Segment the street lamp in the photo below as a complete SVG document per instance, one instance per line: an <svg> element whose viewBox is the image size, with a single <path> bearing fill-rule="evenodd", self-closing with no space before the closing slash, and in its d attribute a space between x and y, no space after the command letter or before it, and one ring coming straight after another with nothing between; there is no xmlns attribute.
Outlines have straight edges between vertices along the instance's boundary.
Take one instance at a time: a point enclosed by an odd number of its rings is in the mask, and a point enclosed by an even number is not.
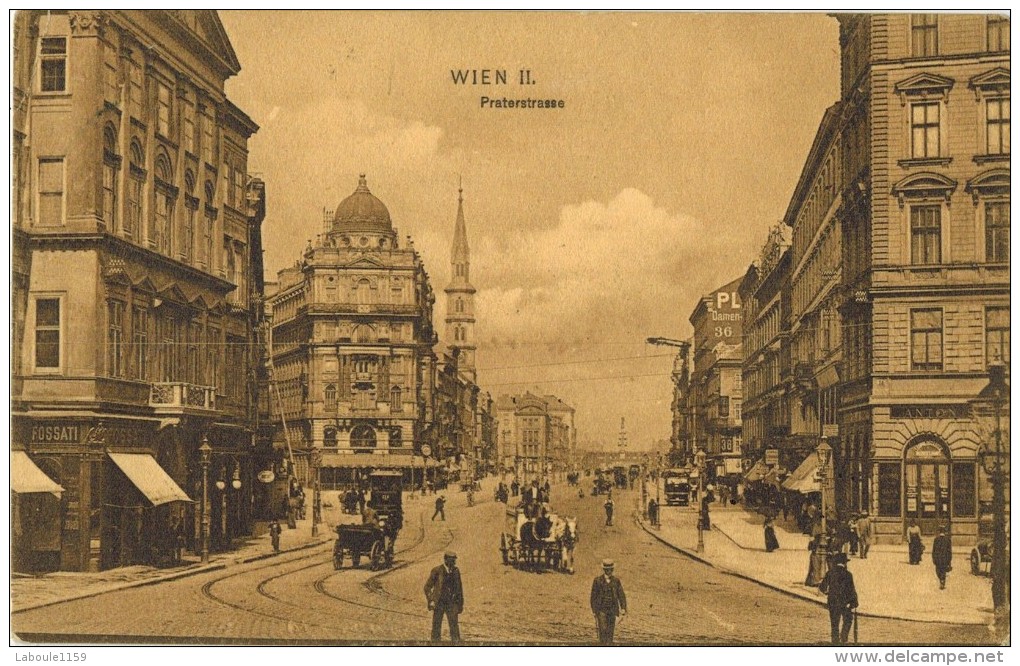
<svg viewBox="0 0 1020 666"><path fill-rule="evenodd" d="M1009 387L1005 379L1005 367L1000 361L989 364L989 384L980 391L977 397L970 401L975 417L994 418L994 451L989 450L989 442L984 443L979 454L982 466L989 475L993 486L993 535L991 568L993 604L997 621L1004 619L1004 613L1007 602L1007 578L1009 574L1009 552L1006 544L1005 521L1005 488L1009 472L1004 466L1004 458L1008 462L1009 452L1002 451L1002 424L1003 408L1009 405Z"/></svg>
<svg viewBox="0 0 1020 666"><path fill-rule="evenodd" d="M203 436L202 442L199 448L200 459L202 470L202 494L201 517L201 563L209 563L209 536L210 522L208 492L208 470L211 458L212 449L208 442L207 436Z"/></svg>
<svg viewBox="0 0 1020 666"><path fill-rule="evenodd" d="M313 512L311 532L311 536L318 536L319 530L319 523L321 519L321 500L320 477L320 472L322 460L322 450L315 447L312 451L310 460L313 470L314 481L313 494Z"/></svg>
<svg viewBox="0 0 1020 666"><path fill-rule="evenodd" d="M705 527L704 522L705 513L707 506L705 503L704 490L704 469L706 456L704 451L699 448L695 454L695 463L698 470L699 490L698 494L702 509L699 515L697 523L698 533L697 552L704 552L704 538L703 536Z"/></svg>
<svg viewBox="0 0 1020 666"><path fill-rule="evenodd" d="M821 481L821 528L823 534L827 534L827 495L829 475L828 468L832 453L832 447L824 439L816 449L816 454L819 466Z"/></svg>
<svg viewBox="0 0 1020 666"><path fill-rule="evenodd" d="M660 483L662 464L662 454L658 452L655 473L656 503L656 509L655 524L656 528L661 530L661 506Z"/></svg>

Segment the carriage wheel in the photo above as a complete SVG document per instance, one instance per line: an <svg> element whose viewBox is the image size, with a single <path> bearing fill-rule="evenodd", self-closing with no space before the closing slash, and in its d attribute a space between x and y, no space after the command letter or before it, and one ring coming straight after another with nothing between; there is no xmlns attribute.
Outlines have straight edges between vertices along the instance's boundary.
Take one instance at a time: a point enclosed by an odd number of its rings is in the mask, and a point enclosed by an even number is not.
<svg viewBox="0 0 1020 666"><path fill-rule="evenodd" d="M384 558L382 541L375 541L372 546L370 554L370 567L373 572L381 568Z"/></svg>

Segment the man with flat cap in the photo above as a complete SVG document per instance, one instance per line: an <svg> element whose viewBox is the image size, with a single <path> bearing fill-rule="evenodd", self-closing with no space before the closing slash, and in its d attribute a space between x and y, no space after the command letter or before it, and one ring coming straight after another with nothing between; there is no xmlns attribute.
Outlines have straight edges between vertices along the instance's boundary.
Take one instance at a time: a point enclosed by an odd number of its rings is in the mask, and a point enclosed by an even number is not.
<svg viewBox="0 0 1020 666"><path fill-rule="evenodd" d="M607 558L603 563L603 574L596 577L593 582L590 602L592 611L596 620L599 643L605 645L612 644L617 617L623 617L626 613L627 607L625 595L621 581L613 575L614 567L614 562Z"/></svg>
<svg viewBox="0 0 1020 666"><path fill-rule="evenodd" d="M432 569L424 588L429 610L433 610L431 642L436 643L441 641L442 620L445 613L452 643L460 643L458 616L463 611L464 599L460 572L456 565L456 553L448 550L444 555L444 563Z"/></svg>

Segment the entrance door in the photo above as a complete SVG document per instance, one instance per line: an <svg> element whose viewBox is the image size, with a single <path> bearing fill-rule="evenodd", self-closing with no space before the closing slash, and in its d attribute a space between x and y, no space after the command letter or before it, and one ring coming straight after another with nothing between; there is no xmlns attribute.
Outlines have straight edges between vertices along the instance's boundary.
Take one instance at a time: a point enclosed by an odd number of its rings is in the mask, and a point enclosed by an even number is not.
<svg viewBox="0 0 1020 666"><path fill-rule="evenodd" d="M943 448L933 441L925 441L908 450L905 465L905 511L906 525L915 518L924 535L936 535L940 525L947 525L950 521L950 466Z"/></svg>

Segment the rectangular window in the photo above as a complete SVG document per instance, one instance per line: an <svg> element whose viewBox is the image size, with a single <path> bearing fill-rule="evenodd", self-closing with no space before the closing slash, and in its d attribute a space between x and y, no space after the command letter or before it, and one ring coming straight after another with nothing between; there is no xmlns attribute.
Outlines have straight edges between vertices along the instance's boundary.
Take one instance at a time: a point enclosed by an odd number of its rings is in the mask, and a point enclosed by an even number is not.
<svg viewBox="0 0 1020 666"><path fill-rule="evenodd" d="M170 222L172 215L172 205L168 196L158 191L155 198L155 220L156 246L162 254L171 255L172 240L171 235Z"/></svg>
<svg viewBox="0 0 1020 666"><path fill-rule="evenodd" d="M134 306L132 313L132 346L133 378L141 380L148 379L148 331L149 321L148 310L143 306Z"/></svg>
<svg viewBox="0 0 1020 666"><path fill-rule="evenodd" d="M110 300L108 304L108 328L107 351L107 369L109 377L123 377L124 347L123 330L124 304L118 301Z"/></svg>
<svg viewBox="0 0 1020 666"><path fill-rule="evenodd" d="M35 369L60 369L61 315L59 298L40 298L35 301L36 310L35 325Z"/></svg>
<svg viewBox="0 0 1020 666"><path fill-rule="evenodd" d="M201 323L194 321L189 325L188 346L187 371L187 377L189 382L195 384L201 384L201 366L199 352L202 343L203 335Z"/></svg>
<svg viewBox="0 0 1020 666"><path fill-rule="evenodd" d="M911 206L910 218L911 222L911 262L916 265L937 264L941 263L941 208L937 205Z"/></svg>
<svg viewBox="0 0 1020 666"><path fill-rule="evenodd" d="M995 98L986 100L986 152L990 155L1010 154L1010 98Z"/></svg>
<svg viewBox="0 0 1020 666"><path fill-rule="evenodd" d="M938 37L937 28L937 14L913 14L911 18L911 52L914 57L930 56L937 55L938 51L937 46Z"/></svg>
<svg viewBox="0 0 1020 666"><path fill-rule="evenodd" d="M975 467L974 463L952 463L951 491L952 499L952 512L954 517L974 517L976 513L976 498Z"/></svg>
<svg viewBox="0 0 1020 666"><path fill-rule="evenodd" d="M180 256L183 261L190 263L194 244L194 228L197 211L195 207L186 206L186 213L184 221L184 228L181 241Z"/></svg>
<svg viewBox="0 0 1020 666"><path fill-rule="evenodd" d="M183 144L185 151L192 154L196 154L196 137L195 130L194 107L193 105L186 103L183 106Z"/></svg>
<svg viewBox="0 0 1020 666"><path fill-rule="evenodd" d="M213 232L215 221L213 217L207 217L204 227L203 252L200 258L200 263L202 267L208 269L211 273L212 267L212 258Z"/></svg>
<svg viewBox="0 0 1020 666"><path fill-rule="evenodd" d="M987 202L984 207L985 221L986 261L1006 263L1009 259L1010 211L1009 202Z"/></svg>
<svg viewBox="0 0 1020 666"><path fill-rule="evenodd" d="M67 64L67 39L63 37L42 37L40 44L40 91L45 92L66 92Z"/></svg>
<svg viewBox="0 0 1020 666"><path fill-rule="evenodd" d="M143 119L144 101L144 85L142 69L139 65L129 60L128 68L129 82L130 114L139 119Z"/></svg>
<svg viewBox="0 0 1020 666"><path fill-rule="evenodd" d="M1010 360L1010 307L988 307L985 312L986 365L995 362L1008 364Z"/></svg>
<svg viewBox="0 0 1020 666"><path fill-rule="evenodd" d="M878 512L879 516L899 517L901 513L901 487L902 483L900 462L894 463L881 463L877 464L878 472Z"/></svg>
<svg viewBox="0 0 1020 666"><path fill-rule="evenodd" d="M940 156L940 102L924 102L911 104L911 158L931 158Z"/></svg>
<svg viewBox="0 0 1020 666"><path fill-rule="evenodd" d="M104 91L106 101L116 105L120 105L120 77L118 65L118 54L116 49L110 44L104 44L103 49L104 71Z"/></svg>
<svg viewBox="0 0 1020 666"><path fill-rule="evenodd" d="M116 218L118 202L117 195L118 190L117 183L117 169L113 164L106 162L103 167L103 217L111 231L116 228L117 219Z"/></svg>
<svg viewBox="0 0 1020 666"><path fill-rule="evenodd" d="M729 412L730 400L728 396L721 396L719 399L718 408L718 412L719 416L724 418L729 416Z"/></svg>
<svg viewBox="0 0 1020 666"><path fill-rule="evenodd" d="M910 311L911 339L911 366L913 370L928 371L942 370L943 366L942 347L943 328L942 313L941 309L920 309Z"/></svg>
<svg viewBox="0 0 1020 666"><path fill-rule="evenodd" d="M733 415L735 419L740 420L742 417L742 402L738 400L732 401Z"/></svg>
<svg viewBox="0 0 1020 666"><path fill-rule="evenodd" d="M127 213L124 226L124 231L126 236L130 237L134 234L135 230L141 227L142 214L141 210L143 191L143 181L132 175L129 179L128 190Z"/></svg>
<svg viewBox="0 0 1020 666"><path fill-rule="evenodd" d="M1004 16L998 15L989 15L987 22L987 50L993 52L1010 50L1010 42L1009 31L1010 23L1009 19Z"/></svg>
<svg viewBox="0 0 1020 666"><path fill-rule="evenodd" d="M215 165L214 156L215 127L213 117L207 113L202 113L202 157L205 162L209 164Z"/></svg>
<svg viewBox="0 0 1020 666"><path fill-rule="evenodd" d="M157 100L157 132L165 137L171 138L172 98L171 88L161 83L157 87L158 91Z"/></svg>
<svg viewBox="0 0 1020 666"><path fill-rule="evenodd" d="M64 203L63 199L64 187L64 158L40 158L38 174L39 192L39 206L37 224L44 226L59 226L63 224L63 213Z"/></svg>
<svg viewBox="0 0 1020 666"><path fill-rule="evenodd" d="M244 210L245 199L244 196L244 171L239 166L232 170L233 180L233 188L234 192L233 196L235 209Z"/></svg>

